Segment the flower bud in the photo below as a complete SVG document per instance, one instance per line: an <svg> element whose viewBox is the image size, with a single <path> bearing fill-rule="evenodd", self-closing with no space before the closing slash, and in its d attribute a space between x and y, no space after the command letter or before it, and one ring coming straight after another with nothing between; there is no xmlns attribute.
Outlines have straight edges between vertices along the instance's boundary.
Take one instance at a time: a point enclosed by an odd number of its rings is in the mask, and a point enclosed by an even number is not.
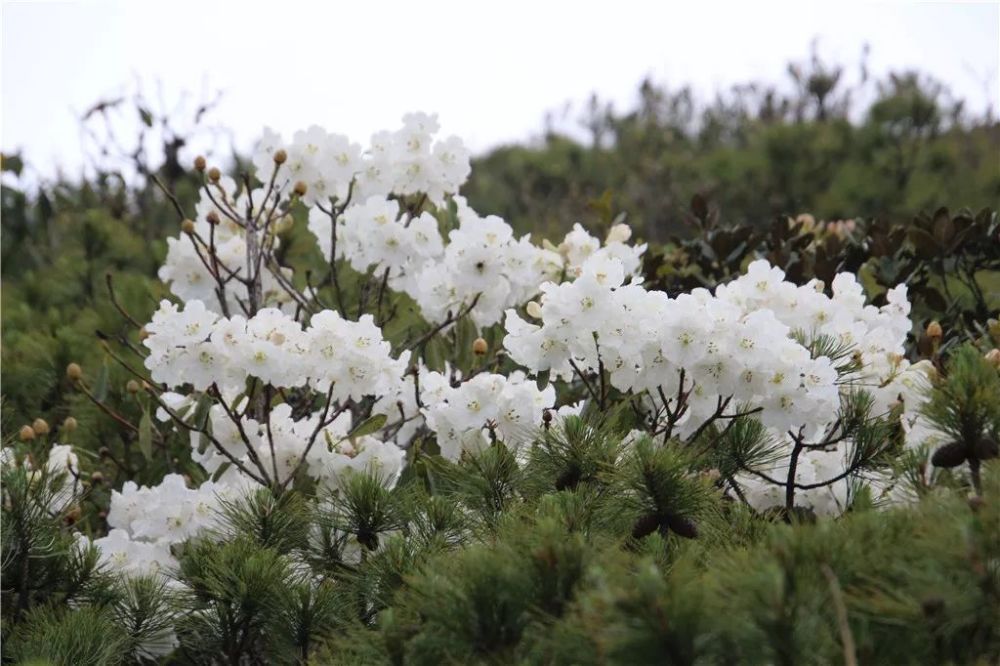
<svg viewBox="0 0 1000 666"><path fill-rule="evenodd" d="M72 381L77 381L82 378L83 374L81 366L76 363L71 363L67 366L66 373L68 378Z"/></svg>
<svg viewBox="0 0 1000 666"><path fill-rule="evenodd" d="M104 480L103 475L100 471L94 471L91 475L90 479L93 484L98 485L102 484Z"/></svg>
<svg viewBox="0 0 1000 666"><path fill-rule="evenodd" d="M135 380L129 380L126 385L127 392L131 394L135 394L139 392L140 388L139 383Z"/></svg>
<svg viewBox="0 0 1000 666"><path fill-rule="evenodd" d="M926 332L927 336L933 341L940 341L943 336L943 330L940 323L936 320L933 320L927 325Z"/></svg>
<svg viewBox="0 0 1000 666"><path fill-rule="evenodd" d="M218 213L212 209L206 216L206 220L209 224L213 225L217 225L220 223L220 219Z"/></svg>
<svg viewBox="0 0 1000 666"><path fill-rule="evenodd" d="M996 369L1000 370L1000 349L994 348L985 354L985 360Z"/></svg>
<svg viewBox="0 0 1000 666"><path fill-rule="evenodd" d="M545 409L542 414L542 419L545 424L550 424L553 418L551 410Z"/></svg>
<svg viewBox="0 0 1000 666"><path fill-rule="evenodd" d="M199 172L204 172L207 166L206 161L204 157L199 155L195 158L194 163L194 168Z"/></svg>
<svg viewBox="0 0 1000 666"><path fill-rule="evenodd" d="M78 504L73 504L67 511L65 515L64 520L67 525L74 525L82 516L82 510Z"/></svg>
<svg viewBox="0 0 1000 666"><path fill-rule="evenodd" d="M287 161L287 152L283 149L278 149L273 156L273 160L276 164L281 165Z"/></svg>
<svg viewBox="0 0 1000 666"><path fill-rule="evenodd" d="M991 318L992 319L987 320L987 329L991 337L998 343L1000 343L1000 320Z"/></svg>
<svg viewBox="0 0 1000 666"><path fill-rule="evenodd" d="M294 186L294 190L295 195L301 197L305 195L308 189L306 183L302 181L297 181Z"/></svg>
<svg viewBox="0 0 1000 666"><path fill-rule="evenodd" d="M475 339L472 346L473 353L478 356L482 356L486 354L488 350L488 344L486 340L480 337Z"/></svg>
<svg viewBox="0 0 1000 666"><path fill-rule="evenodd" d="M149 333L147 329L146 329L145 326L141 327L138 333L138 337L140 341L147 339L149 337Z"/></svg>
<svg viewBox="0 0 1000 666"><path fill-rule="evenodd" d="M35 439L36 433L30 425L25 425L21 427L19 433L19 437L20 441L25 442Z"/></svg>
<svg viewBox="0 0 1000 666"><path fill-rule="evenodd" d="M49 425L44 419L40 418L36 418L33 422L31 427L35 434L39 436L47 435L50 431Z"/></svg>
<svg viewBox="0 0 1000 666"><path fill-rule="evenodd" d="M623 223L619 223L612 226L608 234L605 243L625 243L632 237L632 231L629 225Z"/></svg>
<svg viewBox="0 0 1000 666"><path fill-rule="evenodd" d="M217 183L221 177L221 172L217 167L213 167L208 170L208 176L209 180L213 183Z"/></svg>
<svg viewBox="0 0 1000 666"><path fill-rule="evenodd" d="M195 231L195 224L192 220L188 219L184 219L181 224L181 228L184 233L189 234L193 234Z"/></svg>
<svg viewBox="0 0 1000 666"><path fill-rule="evenodd" d="M63 421L62 429L68 432L74 432L78 427L78 422L74 417L70 416Z"/></svg>
<svg viewBox="0 0 1000 666"><path fill-rule="evenodd" d="M797 216L794 220L790 220L790 227L799 222L802 226L802 230L807 232L813 230L816 226L816 220L814 216L808 213L804 213Z"/></svg>
<svg viewBox="0 0 1000 666"><path fill-rule="evenodd" d="M699 475L701 479L706 481L712 483L716 482L721 477L721 473L719 469L715 468L711 468L706 470L701 471Z"/></svg>
<svg viewBox="0 0 1000 666"><path fill-rule="evenodd" d="M540 304L536 301L529 301L526 307L526 311L528 315L536 319L541 319L543 315L542 314L542 308Z"/></svg>
<svg viewBox="0 0 1000 666"><path fill-rule="evenodd" d="M109 458L111 456L111 452L110 448L106 446L100 447L98 452L101 459Z"/></svg>

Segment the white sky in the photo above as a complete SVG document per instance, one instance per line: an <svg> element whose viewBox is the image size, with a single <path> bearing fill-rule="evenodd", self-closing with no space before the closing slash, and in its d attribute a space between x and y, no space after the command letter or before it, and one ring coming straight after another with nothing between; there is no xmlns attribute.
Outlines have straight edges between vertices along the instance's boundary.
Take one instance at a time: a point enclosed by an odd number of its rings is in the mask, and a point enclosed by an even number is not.
<svg viewBox="0 0 1000 666"><path fill-rule="evenodd" d="M202 101L221 89L224 99L211 117L242 150L250 146L265 124L286 134L315 123L363 142L376 129L394 128L406 110L438 112L445 132L461 135L475 151L539 134L545 111L560 109L567 101L582 103L592 91L626 109L644 75L676 85L689 83L706 96L726 85L751 80L784 82L786 62L807 60L814 37L825 60L848 65L853 78L864 43L870 43L872 73L913 66L942 80L977 110L1000 106L1000 2L965 3L756 1L732 2L601 1L547 2L543 0L354 2L203 2L143 0L127 2L5 2L2 8L2 129L0 149L25 149L28 161L44 176L58 164L76 174L84 158L78 116L99 98L134 93L139 84L155 102L158 83L170 105L186 90Z"/></svg>

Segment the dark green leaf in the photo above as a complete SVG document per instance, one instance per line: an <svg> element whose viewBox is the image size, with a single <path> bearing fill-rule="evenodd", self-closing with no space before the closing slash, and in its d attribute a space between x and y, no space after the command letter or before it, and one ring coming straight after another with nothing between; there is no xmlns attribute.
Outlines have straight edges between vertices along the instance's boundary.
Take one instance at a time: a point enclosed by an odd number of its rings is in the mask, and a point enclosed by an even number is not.
<svg viewBox="0 0 1000 666"><path fill-rule="evenodd" d="M380 429L385 425L388 417L384 414L377 414L368 418L352 430L349 434L349 438L352 439L372 434Z"/></svg>
<svg viewBox="0 0 1000 666"><path fill-rule="evenodd" d="M93 393L96 400L103 403L107 398L109 379L109 370L107 360L105 359L101 366L94 386Z"/></svg>
<svg viewBox="0 0 1000 666"><path fill-rule="evenodd" d="M934 258L939 252L939 246L934 237L929 232L913 226L908 233L908 237L918 256L925 259Z"/></svg>
<svg viewBox="0 0 1000 666"><path fill-rule="evenodd" d="M150 415L148 410L144 408L139 424L138 441L139 448L146 460L152 459L152 425Z"/></svg>

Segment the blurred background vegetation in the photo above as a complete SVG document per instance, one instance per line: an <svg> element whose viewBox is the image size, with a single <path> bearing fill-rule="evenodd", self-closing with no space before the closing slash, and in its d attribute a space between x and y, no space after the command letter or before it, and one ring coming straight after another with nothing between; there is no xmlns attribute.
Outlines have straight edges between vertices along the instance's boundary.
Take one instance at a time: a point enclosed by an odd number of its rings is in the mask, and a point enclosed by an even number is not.
<svg viewBox="0 0 1000 666"><path fill-rule="evenodd" d="M1000 123L988 112L977 114L949 95L945 86L917 72L901 72L875 81L863 73L856 85L845 84L845 67L813 60L789 65L787 82L749 82L702 101L688 88L672 89L647 80L640 86L636 107L619 112L595 96L581 116L583 134L556 131L550 121L540 142L498 148L477 158L464 193L475 210L504 216L520 232L557 239L577 221L598 235L615 221L627 220L649 246L646 277L667 292L713 285L737 272L753 257L766 256L796 280L829 279L839 270L859 272L874 297L901 280L911 285L917 324L940 317L954 340L975 338L1000 306L1000 237L995 209L1000 198ZM153 181L158 178L190 212L197 197L198 178L177 158L188 137L173 126L195 127L212 109L199 108L193 123L155 114L138 98L97 103L80 123L107 122L109 106L135 105L143 129L162 142L164 160L154 163L143 149L123 150L111 142L94 158L95 173L82 182L65 179L31 184L23 170L31 155L4 155L2 197L2 425L6 438L38 416L48 420L58 441L70 440L93 452L106 445L129 468L134 438L73 389L64 374L67 363L80 363L96 393L136 422L140 407L123 388L129 378L105 356L99 337L121 335L125 324L108 297L109 273L122 305L143 322L166 292L155 276L166 250L165 237L178 234L178 214ZM58 430L70 414L81 426L71 435ZM128 469L125 476L145 480L141 470ZM243 160L234 155L230 169L238 171ZM834 220L854 220L851 226L828 224Z"/></svg>
<svg viewBox="0 0 1000 666"><path fill-rule="evenodd" d="M844 66L826 64L814 56L809 62L789 64L786 83L750 82L719 93L713 101L698 100L689 87L672 89L647 80L639 87L637 107L619 113L595 96L580 119L590 139L583 142L549 130L540 146L506 146L480 158L464 191L474 205L502 216L523 231L555 231L565 228L568 220L585 219L591 201L610 191L616 208L627 213L633 226L648 240L665 240L685 227L690 199L697 193L716 204L727 221L764 224L778 215L810 214L828 220L876 216L892 223L941 206L980 208L1000 201L1000 126L990 111L975 113L949 94L945 85L915 71L894 73L877 80L869 77L863 61L858 84L847 85Z"/></svg>

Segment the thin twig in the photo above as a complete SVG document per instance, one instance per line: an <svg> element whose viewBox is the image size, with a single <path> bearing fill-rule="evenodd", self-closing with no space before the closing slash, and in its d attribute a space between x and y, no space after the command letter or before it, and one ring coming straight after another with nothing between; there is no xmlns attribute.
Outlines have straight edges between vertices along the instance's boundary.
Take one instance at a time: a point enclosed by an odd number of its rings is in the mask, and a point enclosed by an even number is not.
<svg viewBox="0 0 1000 666"><path fill-rule="evenodd" d="M481 293L478 293L468 305L460 310L457 314L453 316L450 311L445 320L411 343L404 344L405 349L413 350L425 343L438 333L448 326L459 320L473 310L480 299Z"/></svg>
<svg viewBox="0 0 1000 666"><path fill-rule="evenodd" d="M113 305L126 320L138 329L142 329L142 324L140 323L128 313L120 303L114 290L112 273L108 272L105 276L108 291L110 299Z"/></svg>
<svg viewBox="0 0 1000 666"><path fill-rule="evenodd" d="M169 199L179 216L181 220L188 219L178 199L159 178L156 174L150 174L153 181Z"/></svg>
<svg viewBox="0 0 1000 666"><path fill-rule="evenodd" d="M168 415L178 424L189 431L198 433L206 436L216 449L243 473L261 485L267 487L271 484L251 471L219 442L219 441L214 435L203 428L196 427L189 424L156 395L150 391L149 392L152 398L157 402L158 406L165 410Z"/></svg>

